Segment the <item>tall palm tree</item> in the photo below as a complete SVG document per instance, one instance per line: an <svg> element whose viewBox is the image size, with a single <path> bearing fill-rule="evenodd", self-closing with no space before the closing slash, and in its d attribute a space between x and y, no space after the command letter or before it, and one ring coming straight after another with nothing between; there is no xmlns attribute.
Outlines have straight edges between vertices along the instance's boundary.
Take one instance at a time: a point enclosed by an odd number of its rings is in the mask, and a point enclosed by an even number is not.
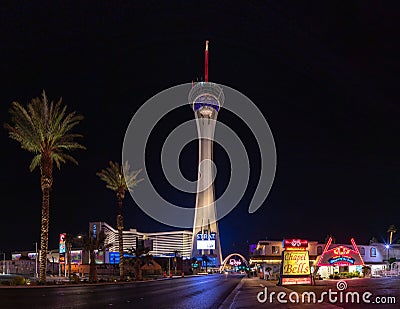
<svg viewBox="0 0 400 309"><path fill-rule="evenodd" d="M62 106L62 98L55 104L49 102L44 91L41 98L32 99L30 103L25 107L17 102L13 102L9 112L11 116L10 124L4 124L5 129L9 131L9 137L20 143L22 149L32 152L34 156L30 166L31 173L36 167L40 167L41 179L42 201L41 230L41 237L39 257L40 263L40 280L43 284L46 280L47 255L48 249L49 217L50 193L53 183L53 163L60 169L61 164L71 160L74 164L79 164L68 152L77 149L86 149L75 140L83 136L71 133L71 130L84 118L75 112L67 113L67 106Z"/></svg>
<svg viewBox="0 0 400 309"><path fill-rule="evenodd" d="M114 162L110 161L107 168L102 170L95 174L102 180L106 183L106 187L114 191L116 195L118 203L117 214L117 227L118 231L119 251L120 260L119 263L120 276L120 280L124 280L124 268L123 245L123 238L122 234L123 228L122 202L125 197L126 190L132 190L136 185L144 179L136 179L141 170L134 171L130 171L130 167L127 161L124 165Z"/></svg>
<svg viewBox="0 0 400 309"><path fill-rule="evenodd" d="M390 237L389 242L390 246L392 244L392 240L393 234L397 232L397 230L395 226L396 225L390 225L387 231L389 234L390 232Z"/></svg>

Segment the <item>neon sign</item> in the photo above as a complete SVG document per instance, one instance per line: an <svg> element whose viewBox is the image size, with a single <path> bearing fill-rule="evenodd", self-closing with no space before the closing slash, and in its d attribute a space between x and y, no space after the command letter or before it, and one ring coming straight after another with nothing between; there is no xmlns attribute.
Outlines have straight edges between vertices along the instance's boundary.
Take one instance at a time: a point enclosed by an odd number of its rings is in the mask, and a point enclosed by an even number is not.
<svg viewBox="0 0 400 309"><path fill-rule="evenodd" d="M343 245L339 245L333 248L329 249L332 241L330 238L318 262L318 266L339 266L360 265L364 265L364 262L355 243L354 239L351 239L353 249Z"/></svg>
<svg viewBox="0 0 400 309"><path fill-rule="evenodd" d="M341 256L337 257L331 258L328 260L331 265L346 263L348 263L354 265L355 259L354 259L350 257L346 257Z"/></svg>
<svg viewBox="0 0 400 309"><path fill-rule="evenodd" d="M65 244L66 246L66 233L63 233L59 235L59 253L65 253L66 251Z"/></svg>
<svg viewBox="0 0 400 309"><path fill-rule="evenodd" d="M241 260L230 259L229 264L233 266L240 266L242 264Z"/></svg>
<svg viewBox="0 0 400 309"><path fill-rule="evenodd" d="M285 239L283 242L283 248L285 248L285 250L306 250L308 246L308 242L307 240L297 239Z"/></svg>
<svg viewBox="0 0 400 309"><path fill-rule="evenodd" d="M283 259L283 275L310 275L309 259L308 252L306 251L300 250L302 251L284 251Z"/></svg>

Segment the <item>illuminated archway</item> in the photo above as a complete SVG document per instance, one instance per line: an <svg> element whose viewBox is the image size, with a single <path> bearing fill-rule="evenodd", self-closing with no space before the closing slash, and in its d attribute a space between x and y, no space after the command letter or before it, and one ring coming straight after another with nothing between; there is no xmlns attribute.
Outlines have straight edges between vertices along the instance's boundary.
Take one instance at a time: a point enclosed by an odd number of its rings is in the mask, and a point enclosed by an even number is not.
<svg viewBox="0 0 400 309"><path fill-rule="evenodd" d="M247 267L249 267L249 265L247 261L244 257L244 256L239 253L233 253L229 255L224 259L224 260L220 267L220 271L223 271L226 265L226 264L232 256L238 256L243 260Z"/></svg>

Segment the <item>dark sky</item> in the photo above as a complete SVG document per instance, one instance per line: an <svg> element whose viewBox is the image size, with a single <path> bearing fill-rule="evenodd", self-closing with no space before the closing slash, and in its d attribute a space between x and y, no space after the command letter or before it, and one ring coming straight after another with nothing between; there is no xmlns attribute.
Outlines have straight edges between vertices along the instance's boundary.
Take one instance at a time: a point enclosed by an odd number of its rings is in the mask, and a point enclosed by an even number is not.
<svg viewBox="0 0 400 309"><path fill-rule="evenodd" d="M278 159L277 172L271 192L264 204L255 214L248 214L247 208L256 185L260 158L255 140L240 119L223 110L219 114L219 120L234 128L245 144L251 160L251 181L243 200L230 214L219 222L223 252L244 251L245 245L266 238L300 237L322 241L329 232L340 242L348 242L352 236L360 243L367 243L373 235L382 240L387 238L386 228L391 224L399 226L400 184L400 113L398 87L400 63L398 4L394 2L344 1L327 2L245 1L246 5L234 5L231 1L171 2L164 6L154 1L97 1L96 5L54 1L42 2L14 2L0 4L0 122L9 121L8 110L12 101L27 102L45 89L49 97L55 100L62 96L69 109L78 111L86 117L76 130L83 134L87 150L74 153L80 165L67 164L55 172L51 202L50 247L55 247L59 232L75 233L88 231L88 221L100 220L115 225L116 203L114 194L104 186L95 173L107 165L109 160L121 160L122 141L131 117L145 101L160 91L202 75L204 40L210 39L210 80L232 87L248 96L262 111L274 135ZM22 150L4 131L0 132L2 165L0 176L1 199L0 250L33 250L35 241L39 241L41 198L39 172L30 173L28 168L32 155ZM159 153L165 136L177 125L194 117L189 105L167 117L156 128L150 143L151 172L160 178L159 191L170 200L194 206L195 197L172 190L162 181ZM125 200L124 213L125 226L147 232L171 230L145 215L129 197ZM181 165L184 175L193 180L197 174L197 144L192 142L181 154ZM223 192L229 173L228 155L216 145L215 158L219 171L216 183L217 196Z"/></svg>

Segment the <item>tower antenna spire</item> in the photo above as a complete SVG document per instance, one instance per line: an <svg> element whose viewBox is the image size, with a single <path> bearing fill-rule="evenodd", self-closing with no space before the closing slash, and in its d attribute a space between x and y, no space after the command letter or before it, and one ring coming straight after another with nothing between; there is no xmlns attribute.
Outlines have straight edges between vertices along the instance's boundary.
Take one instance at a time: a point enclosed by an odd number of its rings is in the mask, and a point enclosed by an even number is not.
<svg viewBox="0 0 400 309"><path fill-rule="evenodd" d="M207 40L206 39L205 55L205 82L208 82L208 47L209 41Z"/></svg>

